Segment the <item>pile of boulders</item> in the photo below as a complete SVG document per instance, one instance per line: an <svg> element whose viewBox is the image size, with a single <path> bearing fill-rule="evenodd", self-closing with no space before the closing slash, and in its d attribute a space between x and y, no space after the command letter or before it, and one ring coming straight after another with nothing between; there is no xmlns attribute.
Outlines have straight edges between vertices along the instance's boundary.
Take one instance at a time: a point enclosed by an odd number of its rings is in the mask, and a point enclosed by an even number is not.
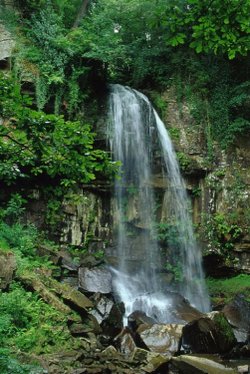
<svg viewBox="0 0 250 374"><path fill-rule="evenodd" d="M238 365L238 368L227 367L211 358L201 357L200 355L214 354L228 357L249 358L250 303L241 296L237 297L220 312L212 312L204 315L194 308L179 294L172 292L168 292L168 298L171 302L172 308L170 312L172 323L159 323L139 310L132 313L127 319L127 327L123 325L124 308L123 304L116 301L112 292L112 274L103 261L97 259L89 254L75 262L66 250L55 253L42 246L39 250L41 255L49 255L55 264L59 266L60 271L55 279L49 271L47 273L38 269L32 273L18 274L19 280L30 289L36 291L48 303L68 315L67 327L74 338L79 340L79 350L70 352L63 352L53 355L45 355L38 358L47 373L52 374L111 373L143 373L212 373L247 373L248 365ZM4 253L0 255L0 274L1 286L6 289L15 273L16 263L13 255ZM77 317L72 317L72 310L76 312Z"/></svg>

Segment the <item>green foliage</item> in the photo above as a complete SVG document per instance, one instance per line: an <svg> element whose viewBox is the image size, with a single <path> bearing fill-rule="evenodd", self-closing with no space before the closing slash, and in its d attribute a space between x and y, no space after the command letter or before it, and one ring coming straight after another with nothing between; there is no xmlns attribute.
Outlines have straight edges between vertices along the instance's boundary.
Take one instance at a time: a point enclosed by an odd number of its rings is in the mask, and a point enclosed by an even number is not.
<svg viewBox="0 0 250 374"><path fill-rule="evenodd" d="M70 348L72 341L69 331L65 328L66 316L41 300L37 295L26 291L18 284L13 283L9 293L0 293L0 340L2 345L10 348L14 346L19 350L33 352L37 354L60 351L62 346Z"/></svg>
<svg viewBox="0 0 250 374"><path fill-rule="evenodd" d="M168 128L168 131L172 140L180 140L180 130L177 128Z"/></svg>
<svg viewBox="0 0 250 374"><path fill-rule="evenodd" d="M44 176L59 180L60 184L66 188L70 187L76 183L85 183L95 179L96 173L112 173L115 165L109 159L107 155L104 151L94 148L93 144L94 140L94 135L91 131L91 127L78 121L73 122L64 120L63 116L50 115L30 109L27 105L30 101L27 97L23 97L20 93L20 86L6 76L0 75L0 90L2 95L0 97L0 116L2 116L4 122L0 132L0 178L8 184L14 183L17 179Z"/></svg>
<svg viewBox="0 0 250 374"><path fill-rule="evenodd" d="M246 55L250 47L249 40L250 27L249 22L250 4L248 0L244 0L239 3L237 0L226 2L219 0L212 1L206 0L202 1L196 0L174 0L166 2L162 1L157 2L153 23L153 27L159 22L169 36L167 42L174 47L186 43L198 53L204 52L207 53L226 53L230 59L235 58L236 54Z"/></svg>
<svg viewBox="0 0 250 374"><path fill-rule="evenodd" d="M190 159L185 153L181 152L176 152L177 158L181 169L184 171L190 166L191 161Z"/></svg>
<svg viewBox="0 0 250 374"><path fill-rule="evenodd" d="M91 1L88 13L77 28L71 27L78 11L80 0L68 1L20 0L20 7L24 12L27 20L23 20L19 32L19 50L16 54L15 69L21 79L30 79L35 82L37 106L50 111L53 104L55 113L64 113L71 119L83 112L97 81L107 74L110 80L123 82L134 86L151 87L155 84L165 89L174 84L178 87L177 80L181 82L177 94L181 100L188 99L195 122L205 129L210 162L213 158L213 141L219 141L223 148L230 146L240 134L245 134L250 130L249 115L249 83L247 79L249 69L247 55L249 48L249 0L224 2L220 0L209 1L187 0L127 0ZM6 162L5 166L0 166L0 170L8 179L18 174L18 170L11 168L11 163ZM156 105L161 112L165 112L165 103L159 95L155 100Z"/></svg>
<svg viewBox="0 0 250 374"><path fill-rule="evenodd" d="M230 278L221 279L207 278L207 285L209 290L209 294L210 294L214 303L224 302L228 302L232 299L239 293L244 294L246 298L250 299L250 275L245 274L241 274L234 277Z"/></svg>
<svg viewBox="0 0 250 374"><path fill-rule="evenodd" d="M32 270L39 268L54 269L54 265L49 261L47 257L41 257L37 256L36 252L38 244L43 240L36 227L30 223L26 224L21 223L23 214L25 211L23 204L27 202L18 194L13 194L5 207L1 209L0 234L0 244L1 250L14 253L18 266L17 272L22 273L27 270Z"/></svg>
<svg viewBox="0 0 250 374"><path fill-rule="evenodd" d="M80 0L76 0L71 2L54 0L49 2L41 0L39 4L28 4L27 6L31 8L31 12L26 20L22 20L22 27L18 29L19 40L16 47L14 69L20 80L30 80L35 83L36 95L36 103L39 110L48 110L51 112L53 104L55 114L63 113L70 119L79 117L79 112L83 112L85 102L89 99L92 87L89 77L94 74L98 75L98 70L102 70L101 66L97 67L96 63L84 58L84 53L86 49L84 40L77 30L71 27L76 16L80 4ZM42 5L46 2L46 6Z"/></svg>
<svg viewBox="0 0 250 374"><path fill-rule="evenodd" d="M33 365L23 364L13 357L13 354L11 354L10 350L9 350L5 348L1 348L0 351L0 366L1 374L40 374L44 373L44 370L35 365Z"/></svg>
<svg viewBox="0 0 250 374"><path fill-rule="evenodd" d="M169 262L167 262L165 266L165 269L173 274L174 280L174 281L178 283L183 281L183 276L182 267L179 263L175 265L174 265Z"/></svg>
<svg viewBox="0 0 250 374"><path fill-rule="evenodd" d="M7 204L1 215L3 219L7 220L10 224L11 223L17 222L20 217L21 217L25 210L25 207L23 206L27 201L23 199L21 195L17 193L11 195L11 197L7 203Z"/></svg>
<svg viewBox="0 0 250 374"><path fill-rule="evenodd" d="M212 92L212 96L210 102L209 114L212 124L213 122L212 133L214 139L219 140L223 148L227 147L235 141L239 135L250 130L249 111L249 96L250 82L247 81L236 85L230 85L230 83L219 83Z"/></svg>
<svg viewBox="0 0 250 374"><path fill-rule="evenodd" d="M66 344L70 348L73 343L71 336L66 326L66 316L49 305L45 304L36 294L26 291L18 283L12 282L7 294L6 292L0 292L0 345L14 351L19 350L38 354L59 351ZM10 212L17 220L10 225L4 222L0 222L0 243L5 245L0 249L13 253L17 262L17 276L28 271L32 271L54 269L54 265L45 257L39 257L36 253L37 246L41 239L36 228L30 224L24 225L20 223L20 216L16 217L17 213L23 212L22 208L20 195L14 195L10 201L2 211L2 215L6 220ZM32 366L21 366L14 360L6 356L0 363L4 368L13 365L13 372L24 373L34 371L24 371L27 369L33 370ZM13 202L18 201L16 212ZM14 208L10 211L10 207Z"/></svg>
<svg viewBox="0 0 250 374"><path fill-rule="evenodd" d="M234 221L230 219L230 215L226 215L222 213L218 212L214 214L204 217L203 216L204 222L201 229L204 239L208 241L213 248L215 250L222 254L230 256L230 252L234 247L235 242L239 240L242 234L242 228L237 225Z"/></svg>
<svg viewBox="0 0 250 374"><path fill-rule="evenodd" d="M178 248L181 241L181 239L179 236L179 232L176 224L167 222L161 222L155 225L155 229L157 233L157 239L160 243L169 245L171 249L176 249Z"/></svg>

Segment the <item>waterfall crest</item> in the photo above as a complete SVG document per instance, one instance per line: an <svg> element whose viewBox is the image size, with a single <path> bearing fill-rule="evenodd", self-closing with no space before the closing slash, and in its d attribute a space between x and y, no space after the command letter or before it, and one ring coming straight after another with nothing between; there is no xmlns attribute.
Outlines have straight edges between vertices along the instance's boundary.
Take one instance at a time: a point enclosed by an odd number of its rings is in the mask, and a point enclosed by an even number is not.
<svg viewBox="0 0 250 374"><path fill-rule="evenodd" d="M159 279L159 270L161 266L161 255L156 238L157 234L154 226L156 206L154 192L151 184L152 176L153 140L158 143L161 153L162 165L168 181L168 187L166 188L164 209L169 220L175 224L178 238L178 244L176 248L176 255L182 269L182 281L179 291L193 306L202 311L206 311L210 308L205 285L201 262L201 255L195 240L189 210L188 198L173 147L165 126L152 106L146 96L135 90L119 85L112 85L111 89L109 110L110 114L110 122L109 135L111 151L115 160L122 161L120 176L115 180L115 230L117 243L119 263L114 272L114 288L120 299L124 302L127 315L138 309L161 322L167 322L169 300L164 294L164 289ZM137 250L135 254L132 237L137 239Z"/></svg>

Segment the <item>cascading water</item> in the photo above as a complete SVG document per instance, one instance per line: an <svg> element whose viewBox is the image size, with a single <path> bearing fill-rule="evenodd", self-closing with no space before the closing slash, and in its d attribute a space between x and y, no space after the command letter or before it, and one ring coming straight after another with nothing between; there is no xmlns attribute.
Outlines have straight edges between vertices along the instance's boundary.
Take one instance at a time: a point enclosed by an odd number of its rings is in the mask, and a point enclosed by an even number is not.
<svg viewBox="0 0 250 374"><path fill-rule="evenodd" d="M169 184L166 193L164 208L169 219L175 223L178 237L178 247L176 251L182 266L183 279L180 292L193 305L202 311L208 311L209 303L204 283L200 253L195 242L188 205L188 198L171 142L165 127L147 97L135 90L119 85L113 85L111 89L110 102L110 116L111 120L110 137L110 144L115 160L120 160L122 165L120 177L115 180L116 220L117 243L119 263L117 268L113 269L114 275L114 287L121 300L125 303L126 316L138 309L161 322L168 322L168 313L169 299L164 295L164 291L161 287L158 274L161 260L155 232L153 225L155 213L155 199L153 189L151 185L152 177L152 165L153 144L152 139L156 137L162 153L163 162ZM135 241L130 238L137 238L136 255L134 249Z"/></svg>

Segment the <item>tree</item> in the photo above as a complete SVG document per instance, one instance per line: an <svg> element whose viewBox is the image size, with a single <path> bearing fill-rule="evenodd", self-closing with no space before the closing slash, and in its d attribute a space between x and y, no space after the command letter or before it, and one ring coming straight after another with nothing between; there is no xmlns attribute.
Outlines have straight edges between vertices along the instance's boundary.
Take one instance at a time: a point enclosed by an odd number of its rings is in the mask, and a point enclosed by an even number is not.
<svg viewBox="0 0 250 374"><path fill-rule="evenodd" d="M82 19L86 13L88 5L89 5L90 1L91 0L82 0L79 10L78 10L76 18L74 22L73 27L74 28L78 27Z"/></svg>

